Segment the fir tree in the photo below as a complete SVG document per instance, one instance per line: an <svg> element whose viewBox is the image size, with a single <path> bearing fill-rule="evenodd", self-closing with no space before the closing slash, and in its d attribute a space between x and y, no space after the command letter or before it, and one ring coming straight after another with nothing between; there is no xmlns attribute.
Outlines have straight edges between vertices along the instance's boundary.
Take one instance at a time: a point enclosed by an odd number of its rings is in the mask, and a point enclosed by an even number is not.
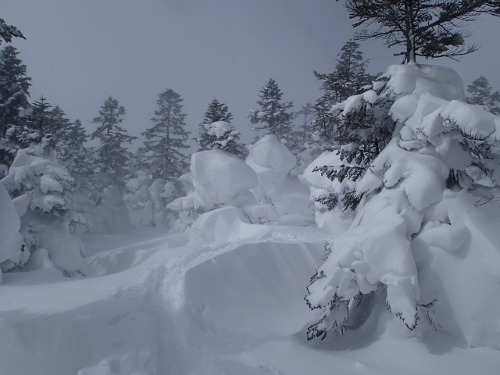
<svg viewBox="0 0 500 375"><path fill-rule="evenodd" d="M210 103L205 113L204 118L202 124L211 124L215 122L222 121L229 123L231 123L233 118L232 114L228 111L228 106L224 103L219 102L217 98L214 98Z"/></svg>
<svg viewBox="0 0 500 375"><path fill-rule="evenodd" d="M230 123L232 119L232 115L228 110L227 105L218 101L217 99L213 99L205 113L204 120L199 126L199 135L196 139L199 145L199 151L202 151L214 149L220 149L235 155L240 156L244 156L244 148L239 142L240 132L235 129Z"/></svg>
<svg viewBox="0 0 500 375"><path fill-rule="evenodd" d="M4 19L0 18L0 44L4 41L9 43L11 42L13 37L17 37L21 38L26 39L20 30L18 30L15 26L11 25L7 25Z"/></svg>
<svg viewBox="0 0 500 375"><path fill-rule="evenodd" d="M353 41L348 41L342 48L339 54L336 67L333 72L325 74L314 72L317 79L322 82L321 87L323 94L316 102L314 108L316 112L316 117L314 123L314 131L316 140L321 144L326 143L330 143L336 123L336 118L330 111L333 105L340 102L357 93L365 86L371 82L375 77L366 73L366 66L368 61L363 59L363 54L359 48L359 44Z"/></svg>
<svg viewBox="0 0 500 375"><path fill-rule="evenodd" d="M18 147L12 139L8 139L8 130L21 125L23 119L21 115L28 106L29 88L31 78L26 76L26 67L18 57L19 53L13 46L6 46L0 53L0 179L5 173L13 160Z"/></svg>
<svg viewBox="0 0 500 375"><path fill-rule="evenodd" d="M471 95L467 98L467 102L471 104L475 104L484 106L488 111L497 115L500 115L500 93L498 90L492 93L492 89L488 81L484 76L480 76L480 77L467 86L467 92Z"/></svg>
<svg viewBox="0 0 500 375"><path fill-rule="evenodd" d="M156 115L152 119L154 125L143 133L146 139L143 148L145 162L149 165L150 173L153 180L161 178L167 181L174 181L188 169L188 164L186 161L186 154L182 151L190 147L187 144L189 133L185 129L186 125L185 120L186 115L182 111L182 104L183 100L179 94L170 89L168 89L159 94L157 102L158 108L154 113Z"/></svg>
<svg viewBox="0 0 500 375"><path fill-rule="evenodd" d="M288 141L292 130L292 121L295 115L291 110L293 107L293 102L281 102L283 94L276 81L271 78L261 91L259 97L261 98L257 102L260 108L257 110L250 111L249 117L252 124L263 124L259 127L255 127L254 130L264 130L268 134L275 134L279 140Z"/></svg>
<svg viewBox="0 0 500 375"><path fill-rule="evenodd" d="M126 173L126 163L130 156L129 152L123 144L130 143L137 137L130 136L120 125L123 121L123 117L125 114L125 108L119 105L118 101L110 96L105 101L99 110L98 115L92 122L98 124L97 128L91 135L91 139L97 139L100 144L97 149L99 174L102 175L100 179L104 182L105 186L113 185L121 189L125 186L124 177Z"/></svg>
<svg viewBox="0 0 500 375"><path fill-rule="evenodd" d="M358 19L352 27L363 27L362 31L356 34L356 39L363 40L378 38L385 40L387 47L403 46L403 51L395 55L404 56L404 62L416 61L416 57L435 58L444 57L455 58L475 51L478 47L474 45L465 47L465 38L470 34L464 28L464 23L473 20L481 14L486 13L500 16L500 6L498 0L469 0L465 1L449 0L397 0L391 1L369 0L346 0L344 3L351 19Z"/></svg>

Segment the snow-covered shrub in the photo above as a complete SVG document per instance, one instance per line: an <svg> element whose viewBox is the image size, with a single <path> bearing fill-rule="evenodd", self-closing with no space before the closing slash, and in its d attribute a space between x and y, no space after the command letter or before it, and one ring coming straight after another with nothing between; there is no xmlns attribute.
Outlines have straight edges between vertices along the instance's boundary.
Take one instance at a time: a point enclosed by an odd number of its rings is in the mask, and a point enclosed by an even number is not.
<svg viewBox="0 0 500 375"><path fill-rule="evenodd" d="M500 174L498 144L500 137L500 118L479 107L464 103L463 83L456 73L449 69L423 65L410 64L389 67L377 95L395 101L388 113L396 123L396 129L390 142L352 186L357 193L363 196L348 230L329 241L327 257L311 279L306 300L310 307L319 310L319 320L308 328L308 338L323 337L331 330L341 333L350 327L352 317L359 308L367 309L363 297L378 291L386 292L386 302L391 312L402 319L408 329L415 329L420 318L463 339L470 345L498 345L500 337L499 316L489 311L500 311L500 255L498 251L500 221L494 212L500 208L494 197L499 195ZM342 104L347 112L357 107L347 105L355 100L352 96Z"/></svg>
<svg viewBox="0 0 500 375"><path fill-rule="evenodd" d="M267 203L275 207L277 214L282 217L288 215L299 215L303 217L307 217L312 216L312 210L309 204L309 193L305 185L296 177L291 177L290 172L296 165L296 157L279 141L275 135L267 135L249 148L249 154L246 160L246 164L254 170L258 178L258 184L256 188L252 190L259 202L263 204Z"/></svg>
<svg viewBox="0 0 500 375"><path fill-rule="evenodd" d="M221 121L216 121L218 122L200 124L200 133L197 141L200 146L200 150L206 150L219 149L240 157L244 155L244 147L239 141L240 132L235 129L229 122Z"/></svg>
<svg viewBox="0 0 500 375"><path fill-rule="evenodd" d="M26 250L34 251L38 248L46 248L50 258L58 267L67 272L71 273L77 270L82 260L82 246L79 240L71 234L70 227L82 219L78 213L71 211L71 193L73 180L66 168L58 164L54 150L43 141L39 144L33 144L28 148L19 150L7 176L1 181L13 198L13 202L21 219L21 226L20 231L24 239Z"/></svg>
<svg viewBox="0 0 500 375"><path fill-rule="evenodd" d="M177 212L186 225L190 225L199 214L224 206L232 206L241 207L255 203L255 198L249 190L257 185L257 177L254 171L239 158L221 150L216 149L194 153L191 158L190 174L188 176L193 189L184 197L179 198L167 205L167 209Z"/></svg>

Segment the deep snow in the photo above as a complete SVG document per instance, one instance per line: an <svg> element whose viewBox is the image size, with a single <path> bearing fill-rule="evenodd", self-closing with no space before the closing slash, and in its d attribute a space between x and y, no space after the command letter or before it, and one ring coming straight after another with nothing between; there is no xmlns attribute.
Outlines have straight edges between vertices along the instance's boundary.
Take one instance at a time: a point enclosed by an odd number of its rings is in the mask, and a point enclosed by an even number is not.
<svg viewBox="0 0 500 375"><path fill-rule="evenodd" d="M426 338L408 337L408 331L392 320L389 313L381 312L385 319L369 321L357 333L315 342L306 342L304 323L314 316L303 301L304 288L311 274L320 262L327 231L313 227L267 226L268 231L257 241L233 233L231 240L201 245L186 233L167 235L152 231L119 236L103 236L88 238L86 244L88 255L83 270L87 278L63 278L40 254L30 261L29 272L6 273L0 292L0 374L101 375L122 374L315 374L337 372L348 374L414 374L429 373L452 374L496 374L500 364L498 351L487 347L463 348L458 339L438 333Z"/></svg>

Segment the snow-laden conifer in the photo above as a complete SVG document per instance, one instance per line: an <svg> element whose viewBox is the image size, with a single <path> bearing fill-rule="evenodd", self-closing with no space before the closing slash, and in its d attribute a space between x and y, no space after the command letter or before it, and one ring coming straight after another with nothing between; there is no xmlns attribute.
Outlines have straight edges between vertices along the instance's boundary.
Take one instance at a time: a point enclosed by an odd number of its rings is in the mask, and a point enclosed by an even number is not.
<svg viewBox="0 0 500 375"><path fill-rule="evenodd" d="M474 80L471 84L467 86L467 91L470 95L466 98L468 103L480 105L484 106L489 111L497 115L500 115L500 93L498 90L493 92L491 91L493 90L485 76L480 76L478 79Z"/></svg>
<svg viewBox="0 0 500 375"><path fill-rule="evenodd" d="M73 272L80 266L82 245L78 239L71 234L71 226L82 220L81 216L71 209L72 205L72 191L74 180L65 167L60 165L56 157L56 153L49 139L43 138L40 143L33 143L27 148L19 150L7 176L0 182L6 187L13 199L14 204L21 219L21 226L20 231L24 239L25 251L32 252L41 248L46 248L53 262L64 271Z"/></svg>
<svg viewBox="0 0 500 375"><path fill-rule="evenodd" d="M293 103L289 101L282 101L283 93L274 79L270 78L267 83L260 92L260 98L257 102L259 109L250 111L249 117L252 124L262 124L254 128L254 130L264 130L266 134L274 134L281 141L287 142L292 130L292 121L295 115L292 111Z"/></svg>
<svg viewBox="0 0 500 375"><path fill-rule="evenodd" d="M186 129L185 119L186 115L182 110L182 104L183 100L181 95L170 89L168 89L159 94L157 102L158 108L154 113L156 115L152 119L154 125L143 132L145 139L143 148L144 160L148 164L152 180L159 178L166 180L174 181L188 169L188 164L184 150L190 147L187 144L189 133Z"/></svg>
<svg viewBox="0 0 500 375"><path fill-rule="evenodd" d="M120 105L118 101L110 96L105 100L98 113L97 117L93 119L93 123L97 124L96 130L91 134L91 138L99 141L96 151L98 156L97 165L98 170L97 174L103 188L111 186L115 186L122 190L125 184L124 177L126 173L125 167L130 156L130 153L125 146L126 143L130 143L136 138L127 134L127 131L120 126L123 121L123 117L125 114L125 108Z"/></svg>
<svg viewBox="0 0 500 375"><path fill-rule="evenodd" d="M351 161L331 168L336 180L331 188L357 198L354 218L348 230L332 239L327 246L327 257L311 279L306 300L310 308L319 310L318 320L308 328L308 338L323 337L330 331L342 332L360 325L372 309L373 293L382 293L391 312L402 319L408 329L414 329L420 318L455 334L462 333L470 345L474 343L477 330L464 320L461 333L447 321L450 309L459 315L484 303L483 294L468 296L469 302L458 301L454 295L448 295L447 288L439 286L434 275L447 267L446 262L453 262L446 254L463 254L468 260L460 265L467 273L460 278L481 278L481 285L491 290L490 279L481 271L487 264L466 268L476 262L474 252L477 246L484 248L486 259L499 259L493 247L483 240L483 225L493 219L487 206L496 204L494 198L499 192L500 173L499 162L500 118L478 106L464 102L463 83L454 71L449 69L423 65L409 64L390 67L386 74L367 91L349 98L335 107L343 120L352 115L361 126L353 131L362 139L382 128L385 134L394 129L385 146L369 143L369 148L354 138L345 155L355 155ZM339 183L340 175L350 180ZM368 158L362 157L365 152L371 153ZM446 285L455 281L441 280Z"/></svg>

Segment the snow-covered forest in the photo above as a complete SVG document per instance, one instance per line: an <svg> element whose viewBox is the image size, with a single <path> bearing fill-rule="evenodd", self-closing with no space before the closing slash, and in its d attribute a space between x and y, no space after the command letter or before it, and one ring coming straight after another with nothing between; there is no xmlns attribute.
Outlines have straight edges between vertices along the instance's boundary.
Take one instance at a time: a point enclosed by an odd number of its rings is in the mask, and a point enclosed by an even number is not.
<svg viewBox="0 0 500 375"><path fill-rule="evenodd" d="M455 1L411 0L339 2L353 21L354 37L344 42L329 72L311 71L311 78L319 83L318 95L302 106L296 106L274 77L263 83L245 119L234 116L226 100L217 96L205 105L203 118L192 120L185 111L183 96L173 86L158 92L149 123L143 126L140 136L132 135L124 125L128 109L114 96L108 96L87 120L71 119L59 105L42 96L32 98L33 83L21 49L11 44L30 37L8 19L0 18L0 375L264 374L285 375L320 374L499 374L500 358L500 93L479 70L474 81L466 82L446 63L477 51L479 44L469 44L466 26L482 19L500 17L500 2L483 0ZM374 72L362 49L365 40L381 40L402 63L390 65L382 72ZM251 142L244 139L243 119L252 126Z"/></svg>

